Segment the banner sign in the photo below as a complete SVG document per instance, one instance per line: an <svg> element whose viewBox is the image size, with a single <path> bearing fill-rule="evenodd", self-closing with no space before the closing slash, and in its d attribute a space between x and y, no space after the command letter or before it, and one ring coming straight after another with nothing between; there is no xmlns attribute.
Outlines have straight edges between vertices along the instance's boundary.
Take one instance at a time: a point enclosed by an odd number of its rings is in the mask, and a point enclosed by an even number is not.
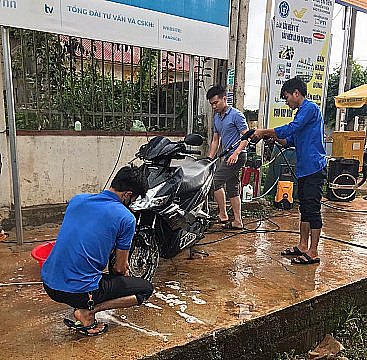
<svg viewBox="0 0 367 360"><path fill-rule="evenodd" d="M329 51L331 27L334 1L328 0L276 0L275 7L275 16L271 70L269 97L269 113L268 127L271 128L285 124L291 121L294 114L281 98L280 90L285 81L296 76L300 77L307 84L308 98L316 103L321 107L323 100L323 89L325 85Z"/></svg>
<svg viewBox="0 0 367 360"><path fill-rule="evenodd" d="M229 25L229 0L187 0L183 1L161 0L29 0L0 0L0 25L55 33L138 46L179 52L196 55L226 59L228 55Z"/></svg>
<svg viewBox="0 0 367 360"><path fill-rule="evenodd" d="M344 6L349 6L353 7L359 11L366 12L367 14L367 0L336 0L335 2Z"/></svg>

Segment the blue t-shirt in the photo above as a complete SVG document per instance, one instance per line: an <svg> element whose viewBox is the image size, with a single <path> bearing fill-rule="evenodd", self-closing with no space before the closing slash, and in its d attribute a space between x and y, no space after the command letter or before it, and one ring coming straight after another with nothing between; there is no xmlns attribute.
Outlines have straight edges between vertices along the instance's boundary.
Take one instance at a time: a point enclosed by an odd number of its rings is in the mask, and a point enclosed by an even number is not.
<svg viewBox="0 0 367 360"><path fill-rule="evenodd" d="M102 274L108 262L110 254L115 247L120 250L129 250L135 229L135 217L122 203L118 196L112 192L106 190L99 194L83 194L77 195L71 199L67 207L64 219L54 247L42 267L41 276L44 283L51 289L74 293L81 293L96 290Z"/></svg>
<svg viewBox="0 0 367 360"><path fill-rule="evenodd" d="M214 114L213 129L213 133L218 133L221 138L222 145L225 150L240 139L242 131L248 128L245 116L237 109L229 106L222 119L219 113ZM239 144L228 153L232 154L235 150Z"/></svg>
<svg viewBox="0 0 367 360"><path fill-rule="evenodd" d="M286 125L278 127L274 129L279 139L287 139L287 146L295 146L297 162L296 163L296 176L299 178L316 173L326 166L326 154L324 140L324 122L319 107L313 102L305 99L298 110L293 121Z"/></svg>

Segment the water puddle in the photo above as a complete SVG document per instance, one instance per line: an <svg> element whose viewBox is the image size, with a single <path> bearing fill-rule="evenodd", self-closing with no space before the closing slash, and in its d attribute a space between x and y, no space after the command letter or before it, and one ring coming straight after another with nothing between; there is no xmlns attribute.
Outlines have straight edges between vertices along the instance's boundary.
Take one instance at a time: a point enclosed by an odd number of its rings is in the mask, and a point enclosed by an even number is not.
<svg viewBox="0 0 367 360"><path fill-rule="evenodd" d="M202 324L204 325L206 323L201 320L195 317L184 312L178 311L176 311L177 314L185 319L187 323L195 324L194 323Z"/></svg>
<svg viewBox="0 0 367 360"><path fill-rule="evenodd" d="M98 313L98 318L103 321L103 320L107 320L121 326L133 329L148 336L161 338L164 342L165 342L169 341L168 337L172 335L171 333L161 333L151 330L144 329L144 328L137 325L127 320L127 317L123 315L119 316L121 319L121 321L118 317L118 315L115 314L113 310L107 310L102 312Z"/></svg>
<svg viewBox="0 0 367 360"><path fill-rule="evenodd" d="M149 308L153 308L157 309L162 310L162 307L159 306L151 303L149 302L145 302L147 303L143 303L143 305Z"/></svg>
<svg viewBox="0 0 367 360"><path fill-rule="evenodd" d="M187 292L180 291L180 286L179 282L171 281L165 282L165 286L171 289L178 291L179 296L171 293L164 294L163 292L157 291L153 294L160 300L163 301L171 307L179 307L179 310L176 310L176 312L180 317L184 318L187 323L205 324L205 322L201 320L190 314L186 313L188 306L188 301L180 299L183 297L188 298L192 300L192 304L199 305L205 305L206 301L200 298L199 297L200 291L190 291L191 294L187 294Z"/></svg>

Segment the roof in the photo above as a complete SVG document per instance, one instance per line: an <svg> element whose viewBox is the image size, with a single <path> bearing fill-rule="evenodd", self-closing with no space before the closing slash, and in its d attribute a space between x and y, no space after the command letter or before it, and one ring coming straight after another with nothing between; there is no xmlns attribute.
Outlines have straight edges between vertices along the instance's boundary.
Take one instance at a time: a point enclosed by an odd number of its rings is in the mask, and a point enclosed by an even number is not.
<svg viewBox="0 0 367 360"><path fill-rule="evenodd" d="M123 58L123 63L125 64L138 66L140 61L141 51L147 49L135 46L116 44L109 42L104 42L97 40L81 39L81 44L84 51L85 57L91 52L93 46L94 56L97 60L109 62L121 63ZM176 69L187 72L189 71L189 56L180 53L176 53ZM170 64L169 68L173 70L175 66L175 53L166 51L162 51L162 68L165 68L165 65L167 56ZM69 36L64 35L61 37L66 43L69 39ZM79 57L81 53L79 47L76 53ZM195 72L197 71L197 67L195 67ZM195 61L195 65L197 65L197 61Z"/></svg>

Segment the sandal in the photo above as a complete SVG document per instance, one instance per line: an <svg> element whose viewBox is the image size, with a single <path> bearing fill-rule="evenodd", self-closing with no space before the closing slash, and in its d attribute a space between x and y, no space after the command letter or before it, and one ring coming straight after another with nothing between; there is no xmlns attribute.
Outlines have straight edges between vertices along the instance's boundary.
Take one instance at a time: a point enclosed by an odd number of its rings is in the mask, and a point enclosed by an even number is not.
<svg viewBox="0 0 367 360"><path fill-rule="evenodd" d="M242 231L243 229L243 227L239 227L233 226L232 222L229 221L225 223L222 227L223 230L229 230Z"/></svg>
<svg viewBox="0 0 367 360"><path fill-rule="evenodd" d="M302 256L304 254L297 246L293 246L295 247L288 248L281 252L281 255L284 256Z"/></svg>
<svg viewBox="0 0 367 360"><path fill-rule="evenodd" d="M103 328L99 330L100 331L93 333L91 333L87 330L95 329L98 325L98 324L97 320L94 320L93 323L87 326L83 326L83 324L79 321L75 321L75 322L69 319L65 318L63 321L65 325L71 329L75 330L86 336L96 336L100 335L104 333L108 330L108 325L104 324Z"/></svg>
<svg viewBox="0 0 367 360"><path fill-rule="evenodd" d="M294 264L300 265L304 265L319 264L320 262L320 258L312 258L307 254L305 253L293 259L291 259L291 263Z"/></svg>

